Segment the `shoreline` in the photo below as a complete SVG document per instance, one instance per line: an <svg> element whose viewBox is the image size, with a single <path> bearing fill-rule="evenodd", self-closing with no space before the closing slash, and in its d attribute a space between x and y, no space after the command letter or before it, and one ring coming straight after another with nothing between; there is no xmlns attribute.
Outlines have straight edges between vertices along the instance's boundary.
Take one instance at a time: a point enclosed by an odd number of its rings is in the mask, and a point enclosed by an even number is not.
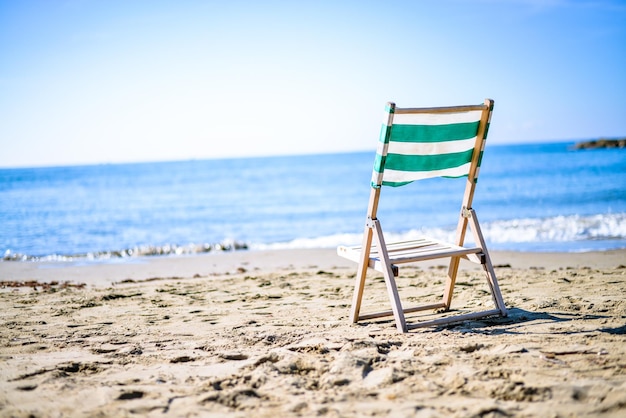
<svg viewBox="0 0 626 418"><path fill-rule="evenodd" d="M104 286L128 280L146 280L154 278L177 278L236 274L249 271L257 273L278 270L284 271L291 270L298 271L335 268L356 270L356 264L337 255L335 249L320 248L314 249L242 250L214 253L168 256L147 256L102 260L44 261L8 261L0 262L0 281L22 281L33 280L47 282L54 281L93 286ZM579 253L557 252L536 252L490 251L494 266L509 265L514 268L543 268L548 269L589 267L608 268L626 264L626 249L584 252ZM423 268L446 264L446 260L435 260L417 265ZM476 265L462 261L461 268L478 269Z"/></svg>

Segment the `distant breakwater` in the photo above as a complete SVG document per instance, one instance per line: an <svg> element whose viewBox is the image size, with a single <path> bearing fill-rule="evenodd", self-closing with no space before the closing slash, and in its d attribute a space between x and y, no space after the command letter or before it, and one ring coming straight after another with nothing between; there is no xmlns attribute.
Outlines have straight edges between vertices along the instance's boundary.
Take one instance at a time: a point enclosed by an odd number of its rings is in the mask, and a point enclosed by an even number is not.
<svg viewBox="0 0 626 418"><path fill-rule="evenodd" d="M609 139L602 138L595 140L583 141L575 144L573 148L578 150L582 149L593 149L616 148L626 148L626 138L616 139Z"/></svg>

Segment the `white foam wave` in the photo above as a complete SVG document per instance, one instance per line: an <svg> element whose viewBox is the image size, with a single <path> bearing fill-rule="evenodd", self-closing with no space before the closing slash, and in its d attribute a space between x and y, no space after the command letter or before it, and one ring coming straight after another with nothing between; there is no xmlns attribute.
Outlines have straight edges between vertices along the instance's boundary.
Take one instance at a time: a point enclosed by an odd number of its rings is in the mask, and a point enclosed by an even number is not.
<svg viewBox="0 0 626 418"><path fill-rule="evenodd" d="M266 244L253 243L249 247L254 250L289 249L329 248L332 248L342 244L350 245L354 245L360 242L362 235L360 234L355 234L344 233L338 234L314 238L298 238L291 241Z"/></svg>
<svg viewBox="0 0 626 418"><path fill-rule="evenodd" d="M564 242L594 240L626 240L626 212L617 214L601 214L589 216L572 215L568 216L559 216L541 219L534 219L530 218L505 221L498 221L490 223L484 233L487 240L496 243L535 242Z"/></svg>
<svg viewBox="0 0 626 418"><path fill-rule="evenodd" d="M481 225L484 236L491 248L506 247L511 244L553 243L555 251L559 249L560 244L585 241L613 241L612 248L626 248L626 213L616 213L614 214L601 214L586 216L577 215L559 216L544 218L528 218L488 222ZM330 248L340 245L355 245L361 243L361 232L351 234L337 234L314 238L299 238L288 242L267 244L252 244L250 248L255 249L317 248ZM446 241L454 240L455 228L436 228L414 229L399 233L385 233L386 239L390 241L410 240L422 235L427 235L434 238ZM467 234L468 242L471 242L471 234Z"/></svg>

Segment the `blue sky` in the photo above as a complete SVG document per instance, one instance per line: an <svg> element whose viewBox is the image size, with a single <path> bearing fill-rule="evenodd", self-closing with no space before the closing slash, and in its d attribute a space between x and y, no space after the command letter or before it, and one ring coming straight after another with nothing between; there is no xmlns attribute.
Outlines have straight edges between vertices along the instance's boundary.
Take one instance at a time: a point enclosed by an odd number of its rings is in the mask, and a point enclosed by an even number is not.
<svg viewBox="0 0 626 418"><path fill-rule="evenodd" d="M489 141L495 144L626 136L626 3L622 1L529 0L347 1L232 1L0 0L0 167L105 163L374 150L386 101L411 107L479 103L488 96L496 101Z"/></svg>

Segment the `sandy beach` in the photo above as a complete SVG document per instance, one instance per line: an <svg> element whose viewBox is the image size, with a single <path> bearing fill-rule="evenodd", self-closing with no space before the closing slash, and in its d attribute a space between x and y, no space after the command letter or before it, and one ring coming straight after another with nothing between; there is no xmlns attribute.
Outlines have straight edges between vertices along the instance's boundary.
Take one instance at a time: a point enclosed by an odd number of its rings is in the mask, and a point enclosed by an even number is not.
<svg viewBox="0 0 626 418"><path fill-rule="evenodd" d="M351 324L348 317L356 265L337 256L333 249L313 250L245 251L184 257L154 257L104 262L0 262L0 302L1 330L0 417L216 416L253 417L311 416L340 417L375 416L422 417L626 417L626 250L592 253L492 253L509 316L398 334L392 319ZM407 304L440 297L444 271L440 262L401 269L400 292ZM452 307L459 310L491 305L482 271L463 263ZM388 307L381 275L373 272L365 293L364 307Z"/></svg>

